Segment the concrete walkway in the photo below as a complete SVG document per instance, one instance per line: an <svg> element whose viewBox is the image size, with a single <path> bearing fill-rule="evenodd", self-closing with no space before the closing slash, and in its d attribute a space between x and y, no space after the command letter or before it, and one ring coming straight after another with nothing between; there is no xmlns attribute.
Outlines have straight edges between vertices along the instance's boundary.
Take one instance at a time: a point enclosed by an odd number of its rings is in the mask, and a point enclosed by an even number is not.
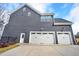
<svg viewBox="0 0 79 59"><path fill-rule="evenodd" d="M79 46L77 45L36 45L22 44L24 45L20 45L20 46L10 50L1 54L0 55L1 56L79 56Z"/></svg>

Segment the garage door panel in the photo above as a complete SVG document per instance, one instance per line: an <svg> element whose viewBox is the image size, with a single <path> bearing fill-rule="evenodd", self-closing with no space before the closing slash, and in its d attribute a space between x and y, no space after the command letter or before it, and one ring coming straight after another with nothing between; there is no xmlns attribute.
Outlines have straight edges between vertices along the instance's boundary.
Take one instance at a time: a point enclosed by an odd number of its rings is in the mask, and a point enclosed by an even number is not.
<svg viewBox="0 0 79 59"><path fill-rule="evenodd" d="M43 35L42 33L41 37L42 35L41 39L41 43L53 43L53 35L47 35L49 34Z"/></svg>
<svg viewBox="0 0 79 59"><path fill-rule="evenodd" d="M32 38L31 41L33 43L40 43L39 40L40 40L40 36L36 34L32 34L31 37Z"/></svg>

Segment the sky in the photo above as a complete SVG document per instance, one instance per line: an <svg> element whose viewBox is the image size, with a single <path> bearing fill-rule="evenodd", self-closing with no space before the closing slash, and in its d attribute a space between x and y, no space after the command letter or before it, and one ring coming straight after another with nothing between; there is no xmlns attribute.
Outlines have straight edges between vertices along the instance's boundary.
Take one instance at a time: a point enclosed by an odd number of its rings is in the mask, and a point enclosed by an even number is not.
<svg viewBox="0 0 79 59"><path fill-rule="evenodd" d="M79 21L79 4L77 3L27 3L30 5L34 8L42 13L49 12L50 13L54 13L54 17L57 18L62 18L70 21L73 22L72 29L73 29L73 33L76 34L78 31L79 33L79 23L78 25ZM20 4L14 3L15 4L10 3L8 4L0 4L0 7L5 9L6 10L10 11L8 12L12 12L12 11L17 9L15 8L21 7L19 6L24 5L22 4L18 3Z"/></svg>

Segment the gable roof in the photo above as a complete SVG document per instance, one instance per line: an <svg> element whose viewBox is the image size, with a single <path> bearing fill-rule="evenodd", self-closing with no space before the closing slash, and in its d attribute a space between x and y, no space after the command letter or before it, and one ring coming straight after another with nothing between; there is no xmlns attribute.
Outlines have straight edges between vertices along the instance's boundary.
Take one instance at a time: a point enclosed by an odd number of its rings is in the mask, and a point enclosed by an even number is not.
<svg viewBox="0 0 79 59"><path fill-rule="evenodd" d="M9 14L11 14L17 11L25 6L26 6L36 13L40 15L54 15L54 13L42 13L31 6L31 5L28 4L24 4L22 5L12 12Z"/></svg>
<svg viewBox="0 0 79 59"><path fill-rule="evenodd" d="M40 15L41 15L41 13L29 5L28 4L24 4L20 6L10 13L11 14L15 13L16 12L20 9L26 6L36 13Z"/></svg>

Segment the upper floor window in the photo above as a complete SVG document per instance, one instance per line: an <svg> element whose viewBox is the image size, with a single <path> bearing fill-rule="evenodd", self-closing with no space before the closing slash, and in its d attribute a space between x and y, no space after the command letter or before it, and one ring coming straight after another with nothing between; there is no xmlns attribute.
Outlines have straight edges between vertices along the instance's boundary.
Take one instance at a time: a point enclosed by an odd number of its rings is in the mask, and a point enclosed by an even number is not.
<svg viewBox="0 0 79 59"><path fill-rule="evenodd" d="M27 11L26 10L25 6L23 9L23 12Z"/></svg>
<svg viewBox="0 0 79 59"><path fill-rule="evenodd" d="M41 16L41 22L48 22L52 21L52 16Z"/></svg>
<svg viewBox="0 0 79 59"><path fill-rule="evenodd" d="M31 12L28 12L28 16L31 16Z"/></svg>

